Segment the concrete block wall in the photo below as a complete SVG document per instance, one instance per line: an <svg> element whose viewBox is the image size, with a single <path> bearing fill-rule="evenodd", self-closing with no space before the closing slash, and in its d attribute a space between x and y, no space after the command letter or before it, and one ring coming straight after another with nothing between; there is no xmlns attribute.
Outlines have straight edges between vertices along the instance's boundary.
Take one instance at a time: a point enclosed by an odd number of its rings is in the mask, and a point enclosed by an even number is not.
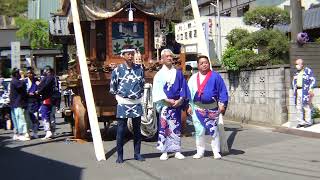
<svg viewBox="0 0 320 180"><path fill-rule="evenodd" d="M269 125L280 125L288 121L288 93L290 86L290 65L283 65L281 66L273 66L263 67L252 70L243 70L239 72L235 72L219 71L226 84L229 94L229 104L225 117L245 123L253 123Z"/></svg>

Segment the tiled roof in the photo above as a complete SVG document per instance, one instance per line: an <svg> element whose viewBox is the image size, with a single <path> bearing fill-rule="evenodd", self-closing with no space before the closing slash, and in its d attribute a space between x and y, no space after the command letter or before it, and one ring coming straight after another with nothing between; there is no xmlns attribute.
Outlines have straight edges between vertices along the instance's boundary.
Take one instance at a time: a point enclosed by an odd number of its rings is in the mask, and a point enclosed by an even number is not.
<svg viewBox="0 0 320 180"><path fill-rule="evenodd" d="M310 9L305 11L303 15L303 30L308 30L318 28L320 28L320 8L313 8L315 9ZM274 27L276 28L274 29L279 29L281 31L286 32L290 32L291 30L291 25L278 25Z"/></svg>

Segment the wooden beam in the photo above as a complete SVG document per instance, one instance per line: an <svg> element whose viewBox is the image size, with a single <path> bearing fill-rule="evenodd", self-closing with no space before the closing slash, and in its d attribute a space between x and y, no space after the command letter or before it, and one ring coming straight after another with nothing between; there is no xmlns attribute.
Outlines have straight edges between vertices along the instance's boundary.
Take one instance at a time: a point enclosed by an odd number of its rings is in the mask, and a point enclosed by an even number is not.
<svg viewBox="0 0 320 180"><path fill-rule="evenodd" d="M73 21L73 24L76 40L77 51L79 62L81 74L82 79L83 89L85 89L84 93L86 102L89 120L92 136L95 152L96 157L98 161L102 160L106 160L105 155L104 149L100 132L99 124L98 123L95 105L92 90L86 58L84 46L83 41L82 33L78 11L77 4L77 0L70 0L71 4L71 9Z"/></svg>

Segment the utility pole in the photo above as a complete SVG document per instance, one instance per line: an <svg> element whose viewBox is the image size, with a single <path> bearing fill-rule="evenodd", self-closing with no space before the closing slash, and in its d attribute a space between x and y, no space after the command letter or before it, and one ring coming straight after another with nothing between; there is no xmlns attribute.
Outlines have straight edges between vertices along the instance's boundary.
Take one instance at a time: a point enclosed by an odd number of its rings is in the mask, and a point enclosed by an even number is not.
<svg viewBox="0 0 320 180"><path fill-rule="evenodd" d="M291 38L292 42L296 42L298 33L303 31L303 26L302 13L301 0L290 0L291 12Z"/></svg>

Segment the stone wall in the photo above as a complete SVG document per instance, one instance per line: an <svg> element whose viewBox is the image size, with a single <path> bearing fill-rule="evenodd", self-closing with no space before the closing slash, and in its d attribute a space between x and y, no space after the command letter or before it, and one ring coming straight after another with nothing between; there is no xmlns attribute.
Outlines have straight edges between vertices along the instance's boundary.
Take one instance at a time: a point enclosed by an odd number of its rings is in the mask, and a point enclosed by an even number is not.
<svg viewBox="0 0 320 180"><path fill-rule="evenodd" d="M229 94L229 105L225 116L227 118L245 123L252 123L268 125L280 125L288 121L288 107L290 83L290 65L282 65L280 66L272 66L257 68L253 70L243 70L240 72L235 72L219 71L226 84Z"/></svg>

